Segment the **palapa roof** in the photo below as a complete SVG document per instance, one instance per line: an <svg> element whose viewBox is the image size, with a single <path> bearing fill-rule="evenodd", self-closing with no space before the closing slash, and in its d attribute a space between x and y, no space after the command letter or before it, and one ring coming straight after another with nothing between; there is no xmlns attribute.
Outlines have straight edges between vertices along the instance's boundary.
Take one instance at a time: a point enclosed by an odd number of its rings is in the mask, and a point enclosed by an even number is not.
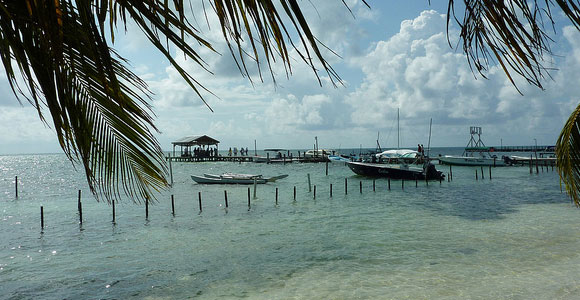
<svg viewBox="0 0 580 300"><path fill-rule="evenodd" d="M204 145L215 145L219 144L219 141L210 137L206 135L192 135L194 136L190 136L184 137L176 141L172 142L173 145L183 146Z"/></svg>

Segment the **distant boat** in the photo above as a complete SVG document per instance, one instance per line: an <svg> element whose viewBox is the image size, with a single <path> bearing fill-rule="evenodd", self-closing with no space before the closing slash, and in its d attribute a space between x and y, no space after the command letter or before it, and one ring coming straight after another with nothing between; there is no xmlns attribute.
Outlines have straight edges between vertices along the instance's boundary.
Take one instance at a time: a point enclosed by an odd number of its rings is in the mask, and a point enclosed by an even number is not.
<svg viewBox="0 0 580 300"><path fill-rule="evenodd" d="M351 159L347 157L339 155L328 155L328 157L327 157L330 162L347 162L351 161Z"/></svg>
<svg viewBox="0 0 580 300"><path fill-rule="evenodd" d="M468 166L506 166L506 163L504 159L493 156L477 156L479 157L471 156L455 156L445 155L438 158L440 163L449 165Z"/></svg>
<svg viewBox="0 0 580 300"><path fill-rule="evenodd" d="M281 153L289 151L284 149L278 148L270 148L268 149L264 149L265 152L272 152L273 154L274 155L260 156L254 156L252 157L252 161L258 163L284 163L282 164L290 163L293 161L291 157Z"/></svg>
<svg viewBox="0 0 580 300"><path fill-rule="evenodd" d="M444 178L444 174L436 169L434 165L430 163L426 163L421 167L416 165L400 164L364 163L366 162L348 162L347 165L355 174L372 177L382 177L394 179L415 180L441 180Z"/></svg>
<svg viewBox="0 0 580 300"><path fill-rule="evenodd" d="M491 156L486 152L493 151L493 148L486 147L481 139L481 134L482 132L481 127L470 127L470 131L471 137L462 156L445 155L438 158L441 164L465 166L505 166L507 165L503 158L498 159L496 155ZM476 142L475 138L476 134L478 138ZM477 152L477 156L472 155Z"/></svg>
<svg viewBox="0 0 580 300"><path fill-rule="evenodd" d="M288 177L289 176L285 174L266 178L261 175L247 174L225 173L221 175L208 174L204 174L201 176L191 175L192 180L200 184L254 184L254 182L258 184L264 184L270 182L275 182L276 180Z"/></svg>

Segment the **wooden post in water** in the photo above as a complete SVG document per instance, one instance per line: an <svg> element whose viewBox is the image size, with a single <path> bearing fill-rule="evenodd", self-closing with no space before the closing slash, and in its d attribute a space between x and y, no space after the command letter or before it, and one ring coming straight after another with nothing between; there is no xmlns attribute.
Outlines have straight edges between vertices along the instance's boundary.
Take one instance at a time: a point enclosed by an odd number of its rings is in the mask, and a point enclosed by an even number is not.
<svg viewBox="0 0 580 300"><path fill-rule="evenodd" d="M332 199L332 182L330 185L330 196Z"/></svg>
<svg viewBox="0 0 580 300"><path fill-rule="evenodd" d="M173 186L173 180L172 165L172 158L170 154L169 160L170 174L170 186Z"/></svg>
<svg viewBox="0 0 580 300"><path fill-rule="evenodd" d="M389 177L388 179L388 189L390 192L391 188L391 181Z"/></svg>
<svg viewBox="0 0 580 300"><path fill-rule="evenodd" d="M478 179L478 173L476 168L475 170L475 174L476 182Z"/></svg>
<svg viewBox="0 0 580 300"><path fill-rule="evenodd" d="M326 176L328 176L328 161L326 161Z"/></svg>
<svg viewBox="0 0 580 300"><path fill-rule="evenodd" d="M228 190L224 190L225 203L226 209L228 206L227 191Z"/></svg>
<svg viewBox="0 0 580 300"><path fill-rule="evenodd" d="M172 193L171 197L171 201L172 215L175 216L175 209L174 200L174 196Z"/></svg>
<svg viewBox="0 0 580 300"><path fill-rule="evenodd" d="M15 176L15 197L18 198L18 176Z"/></svg>
<svg viewBox="0 0 580 300"><path fill-rule="evenodd" d="M308 180L308 191L310 192L312 191L311 182L310 174L308 172L307 176Z"/></svg>
<svg viewBox="0 0 580 300"><path fill-rule="evenodd" d="M361 194L362 192L362 181L359 182L359 188Z"/></svg>
<svg viewBox="0 0 580 300"><path fill-rule="evenodd" d="M404 190L404 179L402 179L401 183L402 181L402 190Z"/></svg>
<svg viewBox="0 0 580 300"><path fill-rule="evenodd" d="M453 180L452 165L449 165L449 169L450 173L449 171L450 177L450 181Z"/></svg>
<svg viewBox="0 0 580 300"><path fill-rule="evenodd" d="M492 180L492 173L491 166L489 166L489 179Z"/></svg>
<svg viewBox="0 0 580 300"><path fill-rule="evenodd" d="M375 181L377 180L373 179L373 192L377 191L375 189Z"/></svg>
<svg viewBox="0 0 580 300"><path fill-rule="evenodd" d="M419 179L415 178L416 188L418 187L418 180Z"/></svg>
<svg viewBox="0 0 580 300"><path fill-rule="evenodd" d="M483 181L484 177L483 166L479 167L481 168L481 177Z"/></svg>
<svg viewBox="0 0 580 300"><path fill-rule="evenodd" d="M294 186L293 193L293 200L296 201L296 186Z"/></svg>
<svg viewBox="0 0 580 300"><path fill-rule="evenodd" d="M530 155L529 166L529 171L531 175L533 173L532 164L532 155Z"/></svg>
<svg viewBox="0 0 580 300"><path fill-rule="evenodd" d="M253 198L256 199L257 195L257 180L258 179L254 178L253 193Z"/></svg>
<svg viewBox="0 0 580 300"><path fill-rule="evenodd" d="M316 199L316 185L314 185L314 188L313 199Z"/></svg>
<svg viewBox="0 0 580 300"><path fill-rule="evenodd" d="M348 194L347 189L348 184L347 183L347 178L345 178L345 195Z"/></svg>
<svg viewBox="0 0 580 300"><path fill-rule="evenodd" d="M112 221L113 225L116 221L116 215L115 206L115 202L113 199L112 204L112 213L113 217Z"/></svg>
<svg viewBox="0 0 580 300"><path fill-rule="evenodd" d="M148 219L149 211L149 202L148 200L150 199L146 198L145 197L145 201L146 215L146 219Z"/></svg>
<svg viewBox="0 0 580 300"><path fill-rule="evenodd" d="M44 215L43 206L40 207L41 221L41 229L45 228L44 227Z"/></svg>
<svg viewBox="0 0 580 300"><path fill-rule="evenodd" d="M451 180L450 177L450 173L448 173L447 180L448 178L448 182L452 181Z"/></svg>
<svg viewBox="0 0 580 300"><path fill-rule="evenodd" d="M278 188L276 188L275 193L275 204L278 205Z"/></svg>
<svg viewBox="0 0 580 300"><path fill-rule="evenodd" d="M248 208L252 207L251 206L250 195L250 189L248 186L247 192L248 204ZM276 190L277 192L277 187Z"/></svg>
<svg viewBox="0 0 580 300"><path fill-rule="evenodd" d="M535 163L536 167L536 174L539 174L538 160L536 156L536 165Z"/></svg>
<svg viewBox="0 0 580 300"><path fill-rule="evenodd" d="M82 212L81 194L81 190L78 190L78 205L79 219L79 223L81 224L83 223Z"/></svg>
<svg viewBox="0 0 580 300"><path fill-rule="evenodd" d="M198 193L199 209L201 213L202 210L202 199L201 192L198 192Z"/></svg>

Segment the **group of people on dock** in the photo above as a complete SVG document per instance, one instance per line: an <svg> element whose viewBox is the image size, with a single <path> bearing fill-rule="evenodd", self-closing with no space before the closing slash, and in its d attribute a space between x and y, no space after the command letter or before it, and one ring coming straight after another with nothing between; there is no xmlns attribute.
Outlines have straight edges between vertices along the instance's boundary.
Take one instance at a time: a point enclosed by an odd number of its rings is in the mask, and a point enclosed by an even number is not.
<svg viewBox="0 0 580 300"><path fill-rule="evenodd" d="M233 153L233 156L238 156L238 148L234 147L232 153L232 148L230 147L228 151L228 156L232 156ZM248 155L248 150L247 146L244 150L244 147L240 147L239 154L240 152L240 156L244 156Z"/></svg>
<svg viewBox="0 0 580 300"><path fill-rule="evenodd" d="M205 149L204 148L196 147L190 152L187 151L187 148L186 150L182 156L191 157L199 157L197 158L204 157L214 157L218 156L218 149L216 148L211 148L209 147Z"/></svg>

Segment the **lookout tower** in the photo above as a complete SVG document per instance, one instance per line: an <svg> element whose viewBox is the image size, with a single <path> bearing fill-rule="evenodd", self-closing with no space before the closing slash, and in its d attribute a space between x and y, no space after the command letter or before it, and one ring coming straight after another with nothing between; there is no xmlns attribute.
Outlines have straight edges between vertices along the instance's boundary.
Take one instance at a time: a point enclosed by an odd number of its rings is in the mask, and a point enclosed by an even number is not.
<svg viewBox="0 0 580 300"><path fill-rule="evenodd" d="M481 139L482 129L481 127L470 126L470 133L471 137L465 149L466 152L482 152L489 151L489 148L485 146L485 145Z"/></svg>

